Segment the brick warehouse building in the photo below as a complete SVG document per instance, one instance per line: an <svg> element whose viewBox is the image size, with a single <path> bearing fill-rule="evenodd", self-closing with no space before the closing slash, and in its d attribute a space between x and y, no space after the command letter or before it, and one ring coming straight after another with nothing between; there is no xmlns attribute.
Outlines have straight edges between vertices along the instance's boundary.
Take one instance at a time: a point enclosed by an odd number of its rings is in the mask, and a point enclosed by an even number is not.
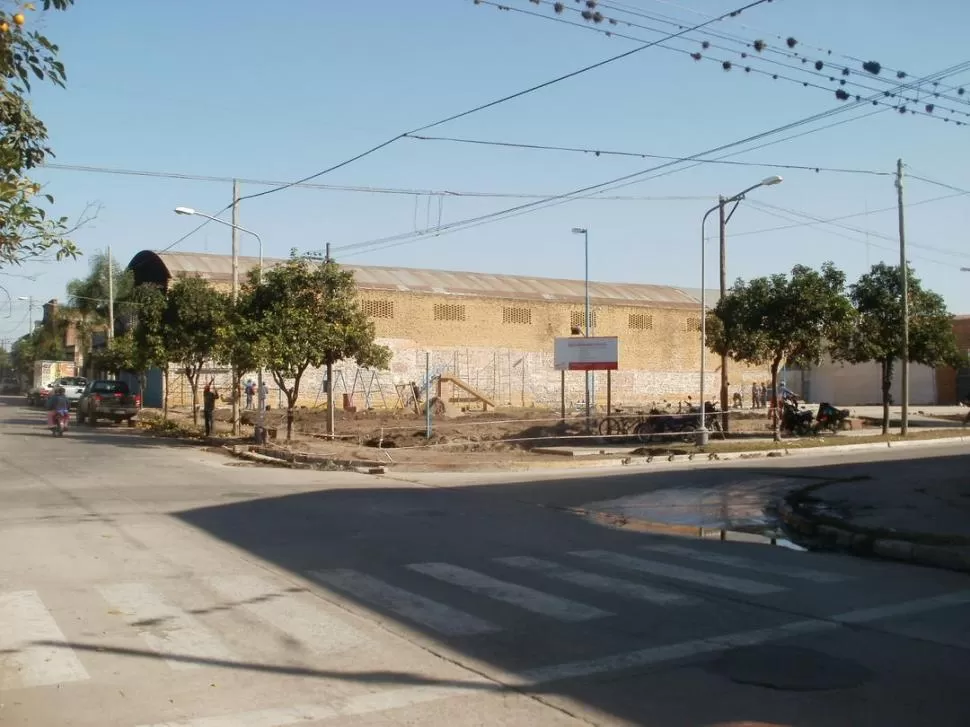
<svg viewBox="0 0 970 727"><path fill-rule="evenodd" d="M584 324L584 281L375 266L344 266L355 274L361 307L374 321L379 341L394 353L388 372L361 371L351 362L334 370L334 393L339 402L342 393L352 393L356 407L400 406L395 384L425 381L425 353L430 352L432 376L446 374L460 378L499 405L559 407L561 374L553 369L553 338L570 335L570 327ZM620 407L663 400L677 401L698 394L700 308L697 298L688 290L667 286L590 282L592 335L619 336L619 370L613 373L613 402ZM181 275L198 275L225 290L231 285L231 258L225 255L142 251L129 262L137 283L165 284ZM324 401L322 371L307 371L299 403L310 406ZM731 384L741 384L746 402L752 381L767 381L767 373L734 363ZM169 404L186 404L192 398L186 382L173 368L170 373ZM568 403L582 402L584 395L584 374L575 372L566 374ZM719 357L709 355L706 388L716 397L719 385ZM606 405L605 373L598 373L595 382L595 402ZM258 264L257 258L239 257L240 281ZM204 375L213 375L228 384L227 370L215 366ZM146 391L146 402L160 405L160 394ZM271 380L270 405L280 403ZM155 375L148 388L160 390L160 375ZM267 258L265 268L281 261Z"/></svg>

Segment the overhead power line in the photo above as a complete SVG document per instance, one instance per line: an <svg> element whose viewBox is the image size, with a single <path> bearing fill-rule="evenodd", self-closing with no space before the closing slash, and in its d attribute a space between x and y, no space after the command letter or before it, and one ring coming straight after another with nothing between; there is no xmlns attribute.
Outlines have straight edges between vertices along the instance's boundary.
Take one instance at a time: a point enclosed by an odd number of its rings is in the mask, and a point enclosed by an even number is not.
<svg viewBox="0 0 970 727"><path fill-rule="evenodd" d="M799 222L792 224L731 233L732 238L755 235L798 228L815 226L815 225L841 221L849 219L898 210L898 205L893 205L886 207L843 215L810 222ZM905 204L905 209L931 203L960 197L970 194L968 191L931 198ZM714 239L714 235L707 238Z"/></svg>
<svg viewBox="0 0 970 727"><path fill-rule="evenodd" d="M869 63L867 59L839 52L800 37L797 46L801 48L805 47L820 54L827 59L840 58L858 64ZM598 2L598 6L618 8L623 12L633 16L664 18L671 24L680 27L681 23L690 23L682 19L657 13L650 17L639 8L632 7L626 3L610 0L606 2ZM788 36L738 21L732 24L750 31L757 32L761 38L769 38L788 48ZM654 0L654 2L672 7L700 18L711 17L708 13L667 0ZM806 55L795 50L787 52L772 44L766 44L765 51L782 55L795 59L807 58L813 60ZM880 63L881 69L896 79L906 77L907 72ZM962 85L949 87L943 84L933 85L934 94L938 88L943 88L947 91L958 91L958 99L952 99L959 101L966 96L965 91L961 92ZM895 83L892 79L877 74L873 79L889 84ZM739 42L744 42L745 39L733 36ZM725 33L723 37L732 38L730 34ZM718 35L711 31L704 31L709 34ZM968 98L964 103L970 103Z"/></svg>
<svg viewBox="0 0 970 727"><path fill-rule="evenodd" d="M543 201L534 202L463 220L423 231L405 233L337 247L337 250L347 252L369 248L373 251L416 241L421 239L510 217L569 201L581 196L609 189L614 189L641 181L645 175L681 164L679 161L669 161L653 167L558 195ZM864 105L868 99L857 102L851 102L745 138L704 151L682 159L693 160L710 156L731 148L744 145L840 114ZM965 62L900 86L907 86L946 77L950 74L960 72L970 65ZM881 108L855 119L883 112ZM799 136L826 128L804 131ZM845 123L849 119L834 123ZM666 171L662 174L669 174L673 171Z"/></svg>
<svg viewBox="0 0 970 727"><path fill-rule="evenodd" d="M832 168L819 166L776 163L767 163L714 159L700 159L661 155L643 152L621 151L584 147L572 147L476 139L408 134L407 138L424 141L434 141L546 151L553 151L590 154L597 156L616 156L654 159L680 162L687 161L696 161L714 164L794 170L885 176L893 176L894 172L863 169L841 168Z"/></svg>
<svg viewBox="0 0 970 727"><path fill-rule="evenodd" d="M392 144L410 134L416 134L519 98L618 61L655 46L659 43L708 26L725 19L736 17L745 11L769 2L773 0L754 0L745 5L723 14L696 24L682 31L671 33L660 39L629 50L521 90L415 128L404 131L347 159L301 179L250 195L241 196L239 201L256 198L284 190L313 180L351 164L372 154ZM208 219L167 247L162 251L168 251L212 222ZM232 207L232 202L213 215L218 216Z"/></svg>
<svg viewBox="0 0 970 727"><path fill-rule="evenodd" d="M893 244L889 245L872 242L867 236L858 237L831 229L822 228L820 232L847 240L855 243L888 251L898 255L898 244L890 238ZM756 205L752 205L752 208L761 213L777 218L794 222L796 226L806 226L815 222L806 223L798 221L793 215L797 215L811 220L814 216L794 210L790 210L791 214L787 214ZM944 261L918 254L909 254L907 258L920 260L945 267L952 270L954 266L954 261ZM861 233L853 233L857 235Z"/></svg>
<svg viewBox="0 0 970 727"><path fill-rule="evenodd" d="M915 175L907 172L907 178L916 180L943 188L955 191L961 194L970 194L970 190L965 189L941 182L921 176Z"/></svg>
<svg viewBox="0 0 970 727"><path fill-rule="evenodd" d="M791 65L763 57L761 50L753 54L712 44L705 40L699 46L703 51L693 51L671 45L665 38L656 43L662 49L688 56L697 61L715 62L726 71L735 69L797 84L835 94L839 100L846 101L854 97L859 101L858 89L881 93L884 97L895 98L897 93L881 90L848 78L851 74L848 68L830 69L828 73L820 72L827 66L819 59L809 69L806 58L802 58L800 65ZM642 38L599 27L601 22L617 20L599 12L570 6L549 0L530 0L537 4L544 4L557 7L557 15L565 10L582 15L588 23L577 22L489 0L478 0L477 4L493 6L499 9L537 18L639 43L649 42ZM951 120L958 126L969 122L951 119L953 113L970 119L970 112L943 106L929 96L922 101L916 97L901 95L899 103L877 99L870 100L873 105L883 105L903 113L926 116L947 122ZM775 71L770 71L757 67L761 63L771 64L835 84L831 87L783 75ZM738 54L735 60L713 56L707 52L712 48ZM640 28L657 33L666 33L664 30L622 20L623 25ZM695 42L685 36L688 30L684 29L677 41ZM940 116L936 111L945 111L951 116ZM845 88L852 88L852 94ZM593 21L598 25L588 25Z"/></svg>
<svg viewBox="0 0 970 727"><path fill-rule="evenodd" d="M760 200L750 200L751 204L758 207L797 215L811 220L815 223L834 226L852 232L885 240L896 244L899 238L874 231L855 227L839 222L830 221L815 215L767 203ZM907 246L924 249L941 254L965 258L970 257L970 252L964 251L958 251L922 244L918 244L907 241Z"/></svg>
<svg viewBox="0 0 970 727"><path fill-rule="evenodd" d="M515 192L454 190L442 189L378 187L374 186L328 185L316 183L303 183L297 187L324 191L377 194L416 197L430 196L455 197L545 199L550 194ZM44 168L61 171L69 171L115 175L124 175L221 183L230 183L235 181L256 186L275 186L284 182L237 177L218 176L147 170L138 170L86 165L56 164L45 164ZM709 199L711 195L705 196L603 196L598 199L613 201L664 201Z"/></svg>

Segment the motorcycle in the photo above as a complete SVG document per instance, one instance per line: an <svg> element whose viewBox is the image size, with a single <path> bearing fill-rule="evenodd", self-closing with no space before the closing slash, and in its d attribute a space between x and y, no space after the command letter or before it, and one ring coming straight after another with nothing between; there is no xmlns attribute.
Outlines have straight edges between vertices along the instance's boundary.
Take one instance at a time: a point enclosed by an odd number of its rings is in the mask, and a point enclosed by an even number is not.
<svg viewBox="0 0 970 727"><path fill-rule="evenodd" d="M68 426L69 414L66 410L59 410L54 413L52 430L54 437L62 437Z"/></svg>
<svg viewBox="0 0 970 727"><path fill-rule="evenodd" d="M781 429L791 434L801 436L811 434L815 432L813 424L813 415L811 411L801 409L796 401L786 399L783 404L781 424Z"/></svg>
<svg viewBox="0 0 970 727"><path fill-rule="evenodd" d="M830 431L834 434L843 429L849 428L850 424L849 419L850 411L847 409L839 409L826 402L820 403L816 418L816 422L815 429L816 433L826 429Z"/></svg>

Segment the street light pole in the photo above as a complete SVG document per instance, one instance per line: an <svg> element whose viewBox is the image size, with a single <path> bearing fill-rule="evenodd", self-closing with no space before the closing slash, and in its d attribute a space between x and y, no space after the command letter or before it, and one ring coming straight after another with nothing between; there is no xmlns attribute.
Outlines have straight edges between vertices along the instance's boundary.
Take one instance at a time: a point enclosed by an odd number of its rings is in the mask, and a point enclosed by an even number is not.
<svg viewBox="0 0 970 727"><path fill-rule="evenodd" d="M258 285L262 285L263 277L263 245L261 237L255 232L241 226L198 211L192 208L184 207L177 207L174 211L179 215L199 216L250 235L256 238L258 245ZM263 366L261 362L257 370L258 403L257 427L256 438L258 442L263 442L265 435L265 398L263 390Z"/></svg>
<svg viewBox="0 0 970 727"><path fill-rule="evenodd" d="M32 319L32 310L34 306L32 296L19 296L18 300L27 302L28 308L28 314L27 318L28 328L28 336L33 333L34 327L34 323Z"/></svg>
<svg viewBox="0 0 970 727"><path fill-rule="evenodd" d="M585 299L584 312L584 337L590 337L591 318L589 284L589 255L588 228L572 228L573 234L582 234L584 238L584 295ZM588 369L585 373L585 412L587 430L590 426L592 412L591 405L591 398L593 394L593 387L591 373Z"/></svg>
<svg viewBox="0 0 970 727"><path fill-rule="evenodd" d="M707 313L706 296L706 235L705 231L707 219L713 212L720 211L723 222L721 226L722 234L730 217L739 204L749 192L760 187L779 184L784 180L779 176L771 176L729 198L719 197L718 204L706 211L702 219L701 234L701 275L700 348L700 414L700 427L697 432L697 445L706 446L709 440L709 431L706 425L707 419L705 393L706 359L707 344L706 337L706 317ZM723 215L724 206L734 201L735 205L725 219Z"/></svg>

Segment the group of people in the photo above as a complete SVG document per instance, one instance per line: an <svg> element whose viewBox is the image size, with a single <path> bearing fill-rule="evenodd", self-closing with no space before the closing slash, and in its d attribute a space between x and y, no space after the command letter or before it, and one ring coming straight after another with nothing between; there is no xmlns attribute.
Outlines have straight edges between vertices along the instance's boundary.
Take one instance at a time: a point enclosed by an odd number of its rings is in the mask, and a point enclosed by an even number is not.
<svg viewBox="0 0 970 727"><path fill-rule="evenodd" d="M250 379L247 379L244 389L245 399L245 410L255 410L254 398L257 393L257 384ZM262 397L264 404L267 401L269 393L269 389L265 380L262 384Z"/></svg>
<svg viewBox="0 0 970 727"><path fill-rule="evenodd" d="M756 409L763 409L772 407L774 397L770 396L771 391L770 386L766 383L752 383L751 388L751 408ZM778 389L777 399L784 401L789 400L797 402L797 395L786 386L785 382L779 382Z"/></svg>

